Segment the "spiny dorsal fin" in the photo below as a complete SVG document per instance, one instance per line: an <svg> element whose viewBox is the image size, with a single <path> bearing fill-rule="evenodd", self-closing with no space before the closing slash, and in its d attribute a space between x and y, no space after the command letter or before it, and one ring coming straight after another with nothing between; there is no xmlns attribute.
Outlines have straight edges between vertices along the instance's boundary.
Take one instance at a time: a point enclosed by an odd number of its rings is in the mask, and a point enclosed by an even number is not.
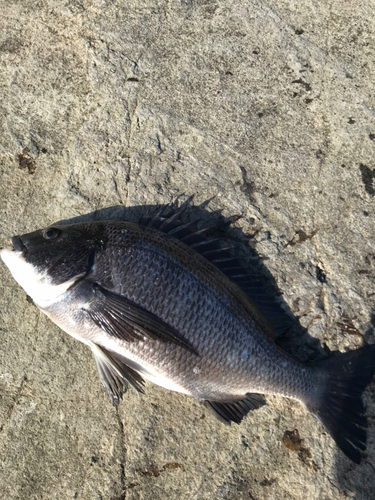
<svg viewBox="0 0 375 500"><path fill-rule="evenodd" d="M222 248L220 239L207 239L206 234L209 228L198 229L199 219L191 222L185 223L181 221L181 217L186 209L178 211L172 211L168 216L163 213L171 206L167 205L152 216L148 214L140 218L139 225L149 228L159 230L181 241L192 248L198 253L202 254L207 259L219 267L224 265L225 260L233 260L229 252L232 247ZM230 262L227 267L232 267Z"/></svg>

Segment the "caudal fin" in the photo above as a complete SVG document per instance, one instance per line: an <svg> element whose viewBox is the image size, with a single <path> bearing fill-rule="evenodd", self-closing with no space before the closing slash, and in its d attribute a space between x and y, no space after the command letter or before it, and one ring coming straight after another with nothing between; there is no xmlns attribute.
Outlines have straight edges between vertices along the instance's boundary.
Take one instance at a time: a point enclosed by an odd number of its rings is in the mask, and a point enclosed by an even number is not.
<svg viewBox="0 0 375 500"><path fill-rule="evenodd" d="M319 380L315 397L305 403L309 411L319 420L335 441L344 454L357 464L361 462L361 451L366 450L366 440L367 436L366 429L367 424L362 396L365 389L370 382L375 372L375 344L366 346L356 350L345 353L338 353L330 358L315 364Z"/></svg>

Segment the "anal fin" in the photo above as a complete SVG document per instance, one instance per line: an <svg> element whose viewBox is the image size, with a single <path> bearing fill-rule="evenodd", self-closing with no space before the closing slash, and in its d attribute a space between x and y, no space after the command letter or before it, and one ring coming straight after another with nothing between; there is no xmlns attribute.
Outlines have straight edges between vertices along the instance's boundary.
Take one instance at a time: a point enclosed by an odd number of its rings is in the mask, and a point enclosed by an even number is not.
<svg viewBox="0 0 375 500"><path fill-rule="evenodd" d="M114 354L102 347L95 344L91 344L91 348L94 356L100 379L107 391L113 405L117 406L123 395L127 391L129 384L138 392L144 394L143 385L144 387L144 379L132 368L131 368L118 359Z"/></svg>
<svg viewBox="0 0 375 500"><path fill-rule="evenodd" d="M229 425L233 422L239 424L249 411L254 410L266 404L266 402L263 397L258 394L254 394L248 393L243 399L215 401L205 400L203 403L215 417L223 423Z"/></svg>

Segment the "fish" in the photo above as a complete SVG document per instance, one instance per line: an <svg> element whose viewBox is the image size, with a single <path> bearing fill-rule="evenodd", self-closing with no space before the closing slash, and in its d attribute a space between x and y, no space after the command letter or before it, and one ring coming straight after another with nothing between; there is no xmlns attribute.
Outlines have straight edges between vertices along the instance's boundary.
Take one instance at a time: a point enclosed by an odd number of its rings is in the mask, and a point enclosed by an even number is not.
<svg viewBox="0 0 375 500"><path fill-rule="evenodd" d="M143 394L147 380L167 389L189 395L201 403L224 424L240 423L248 413L264 405L266 395L278 395L299 401L322 424L345 455L359 465L366 447L366 416L362 395L375 373L375 345L367 345L345 353L337 352L329 358L308 364L302 363L281 349L274 341L275 331L281 324L273 306L262 305L262 294L229 247L223 247L220 240L207 238L207 229L199 229L197 222L182 222L182 210L173 210L167 215L163 209L152 215L146 214L137 223L111 220L54 225L12 238L12 247L1 249L0 256L15 279L33 301L56 325L91 349L101 381L114 405L118 405L129 386Z"/></svg>

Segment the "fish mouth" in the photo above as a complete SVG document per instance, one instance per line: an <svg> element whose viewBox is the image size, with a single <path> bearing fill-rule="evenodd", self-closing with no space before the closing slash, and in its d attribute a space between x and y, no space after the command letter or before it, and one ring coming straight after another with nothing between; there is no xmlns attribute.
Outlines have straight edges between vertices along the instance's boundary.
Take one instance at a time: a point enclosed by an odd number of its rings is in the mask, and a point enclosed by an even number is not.
<svg viewBox="0 0 375 500"><path fill-rule="evenodd" d="M14 236L12 239L12 243L14 251L18 253L22 253L22 254L27 252L27 248L24 244L19 236Z"/></svg>

